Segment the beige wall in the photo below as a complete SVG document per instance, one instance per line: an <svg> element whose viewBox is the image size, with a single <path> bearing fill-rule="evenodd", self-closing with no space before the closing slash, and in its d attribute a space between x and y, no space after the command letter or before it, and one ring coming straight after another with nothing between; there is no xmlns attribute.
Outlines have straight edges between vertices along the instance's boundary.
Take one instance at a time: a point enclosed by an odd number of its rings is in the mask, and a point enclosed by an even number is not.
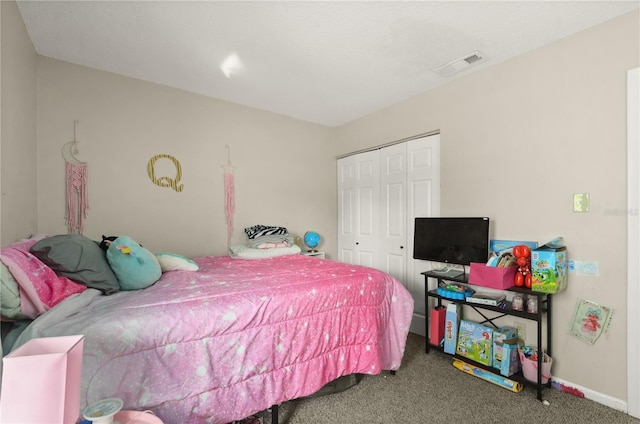
<svg viewBox="0 0 640 424"><path fill-rule="evenodd" d="M326 238L321 248L331 252L335 250L336 205L334 149L328 128L198 95L42 57L38 64L38 117L39 199L38 220L40 232L66 233L64 217L64 162L60 154L62 144L73 139L73 121L78 120L79 159L89 163L89 191L90 207L84 234L90 237L127 234L153 251L170 251L191 256L227 253L224 205L223 164L227 163L227 144L235 170L236 210L232 243L246 243L243 228L257 224L286 226L291 233L300 235L313 228ZM156 186L147 175L147 163L156 154L170 154L181 162L183 192ZM176 177L176 169L169 159L156 162L156 176Z"/></svg>
<svg viewBox="0 0 640 424"><path fill-rule="evenodd" d="M563 235L572 259L599 262L599 276L593 277L571 275L568 291L554 297L553 338L554 376L612 397L626 401L626 167L626 71L639 66L639 14L634 12L475 74L463 78L345 125L336 130L338 153L342 154L433 130L441 130L442 192L442 216L479 215L492 217L492 238L545 241ZM613 308L615 316L609 332L592 346L566 334L578 299L591 300ZM590 192L591 207L588 213L573 213L572 193ZM530 328L527 335L535 344L535 328Z"/></svg>
<svg viewBox="0 0 640 424"><path fill-rule="evenodd" d="M37 173L36 148L36 55L15 2L1 1L0 5L1 15L1 130L0 161L1 200L0 213L0 245L5 245L35 233L37 229L36 200L36 177Z"/></svg>

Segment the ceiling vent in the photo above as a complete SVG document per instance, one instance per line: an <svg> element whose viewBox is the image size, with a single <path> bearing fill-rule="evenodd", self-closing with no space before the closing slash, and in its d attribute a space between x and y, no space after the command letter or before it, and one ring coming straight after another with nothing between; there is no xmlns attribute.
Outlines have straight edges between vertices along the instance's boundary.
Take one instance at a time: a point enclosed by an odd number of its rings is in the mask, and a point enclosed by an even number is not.
<svg viewBox="0 0 640 424"><path fill-rule="evenodd" d="M433 71L444 77L448 77L452 75L467 69L480 63L487 61L488 59L485 55L478 51L469 54L469 55L433 69Z"/></svg>

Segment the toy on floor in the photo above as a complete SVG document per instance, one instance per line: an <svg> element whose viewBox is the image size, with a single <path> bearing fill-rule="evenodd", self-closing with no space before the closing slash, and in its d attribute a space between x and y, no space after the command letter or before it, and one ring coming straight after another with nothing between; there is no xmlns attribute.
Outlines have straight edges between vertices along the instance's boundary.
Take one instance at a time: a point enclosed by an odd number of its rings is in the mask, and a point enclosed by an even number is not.
<svg viewBox="0 0 640 424"><path fill-rule="evenodd" d="M466 373L470 374L514 392L519 392L523 390L523 384L501 376L497 375L478 367L477 367L457 359L453 361L453 366Z"/></svg>

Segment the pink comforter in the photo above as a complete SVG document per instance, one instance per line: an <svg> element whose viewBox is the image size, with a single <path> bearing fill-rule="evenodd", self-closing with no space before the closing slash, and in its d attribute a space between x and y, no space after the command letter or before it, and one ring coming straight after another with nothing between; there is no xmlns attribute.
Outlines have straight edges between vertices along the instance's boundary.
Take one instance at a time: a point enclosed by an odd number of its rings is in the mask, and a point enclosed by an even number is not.
<svg viewBox="0 0 640 424"><path fill-rule="evenodd" d="M34 322L33 329L24 331L23 338L77 334L85 334L81 407L104 398L117 397L124 399L125 409L151 410L167 423L225 423L245 417L285 401L311 394L335 378L352 373L377 374L384 370L395 370L400 367L413 310L413 300L403 286L389 275L373 269L298 255L258 260L242 260L225 257L205 257L196 259L201 268L198 272L176 271L166 273L152 287L133 292L120 292L110 296L99 296L94 289L66 300ZM72 305L85 304L80 310Z"/></svg>

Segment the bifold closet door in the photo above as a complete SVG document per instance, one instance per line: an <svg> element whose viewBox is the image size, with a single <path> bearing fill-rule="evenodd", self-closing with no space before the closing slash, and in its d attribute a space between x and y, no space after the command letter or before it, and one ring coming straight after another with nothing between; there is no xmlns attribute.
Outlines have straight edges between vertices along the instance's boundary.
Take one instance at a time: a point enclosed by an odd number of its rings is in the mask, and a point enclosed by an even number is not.
<svg viewBox="0 0 640 424"><path fill-rule="evenodd" d="M339 159L338 166L338 259L343 262L364 265L385 271L400 281L413 296L415 305L411 331L425 335L425 289L424 278L420 273L429 269L428 263L413 259L414 222L416 217L440 216L440 136L436 134Z"/></svg>
<svg viewBox="0 0 640 424"><path fill-rule="evenodd" d="M376 150L338 159L338 259L343 262L379 268L380 256L379 222L380 194L380 160L379 151Z"/></svg>
<svg viewBox="0 0 640 424"><path fill-rule="evenodd" d="M425 302L425 281L421 273L429 269L429 262L413 259L414 230L416 217L425 217L440 216L440 134L407 141L407 183L406 187L407 243L409 250L407 257L407 276L403 283L414 299L414 313L411 326L411 331L425 336L425 314L429 312Z"/></svg>
<svg viewBox="0 0 640 424"><path fill-rule="evenodd" d="M380 197L381 227L380 233L381 243L380 247L381 253L381 269L393 276L405 285L408 255L412 255L412 250L407 244L408 239L407 228L407 167L407 143L401 143L380 149L380 187L381 193Z"/></svg>

